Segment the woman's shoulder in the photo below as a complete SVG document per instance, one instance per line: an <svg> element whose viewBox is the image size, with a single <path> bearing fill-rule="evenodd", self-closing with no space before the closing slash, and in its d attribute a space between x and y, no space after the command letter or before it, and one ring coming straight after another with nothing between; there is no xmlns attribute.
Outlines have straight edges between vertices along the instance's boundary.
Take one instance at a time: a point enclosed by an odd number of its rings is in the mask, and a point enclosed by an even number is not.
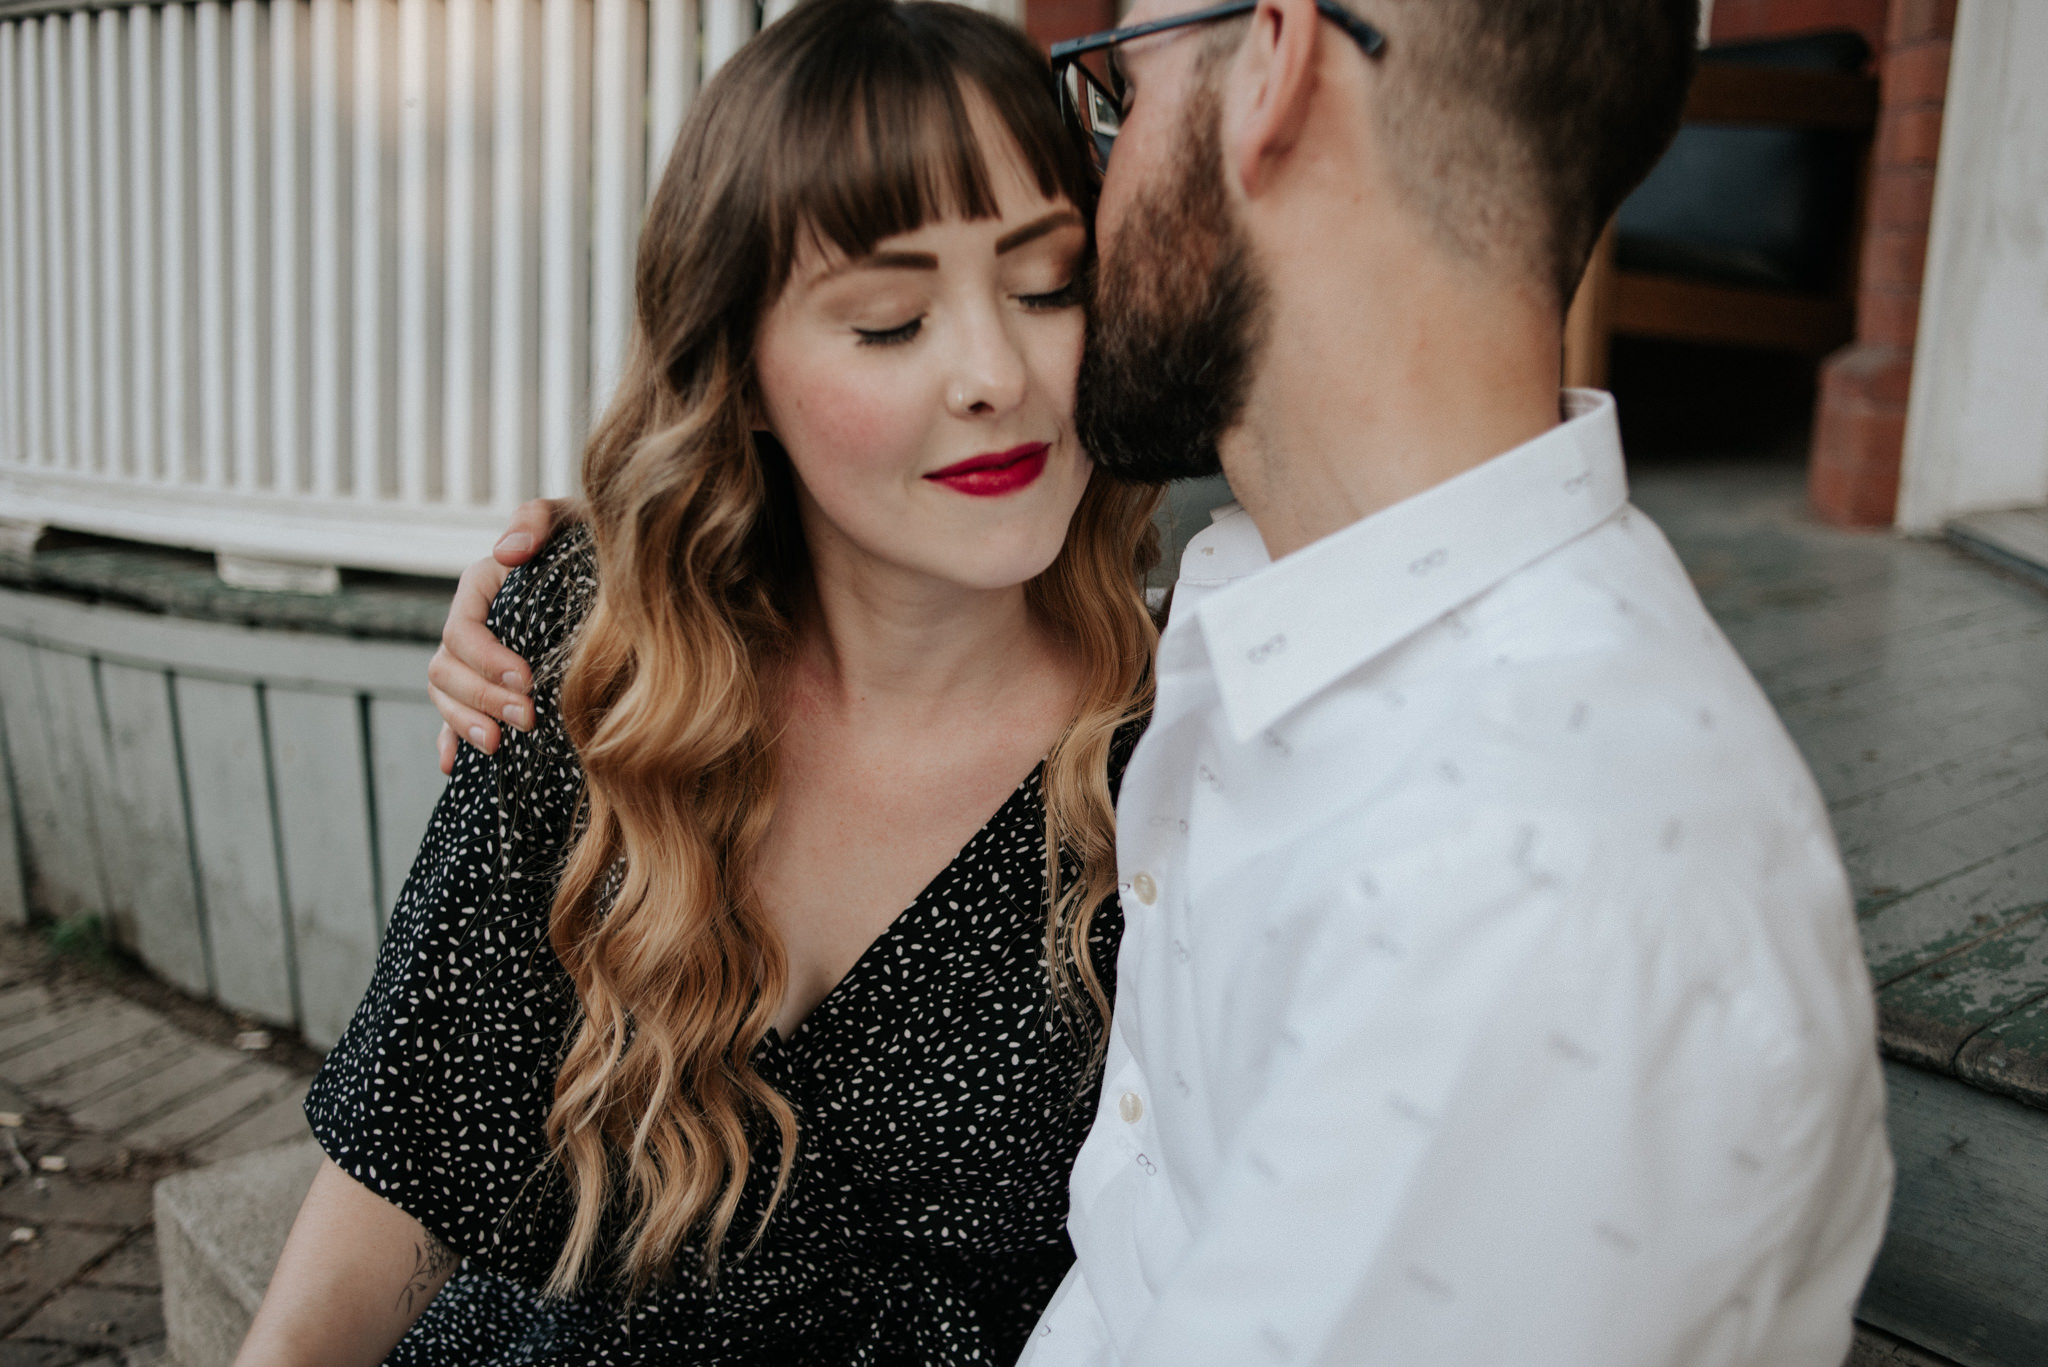
<svg viewBox="0 0 2048 1367"><path fill-rule="evenodd" d="M540 670L546 658L564 647L595 601L597 586L597 557L588 525L578 522L560 528L528 562L511 571L491 605L486 620L487 627L505 645Z"/></svg>

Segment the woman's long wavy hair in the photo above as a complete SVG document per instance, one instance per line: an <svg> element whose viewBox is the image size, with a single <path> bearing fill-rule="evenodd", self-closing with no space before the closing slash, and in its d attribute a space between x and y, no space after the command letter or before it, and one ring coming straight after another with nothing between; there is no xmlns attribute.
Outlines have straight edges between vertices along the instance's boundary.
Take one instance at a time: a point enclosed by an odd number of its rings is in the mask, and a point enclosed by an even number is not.
<svg viewBox="0 0 2048 1367"><path fill-rule="evenodd" d="M786 455L750 429L760 409L751 358L755 326L786 283L806 235L854 257L931 220L995 215L989 168L969 122L970 100L985 99L1043 192L1092 209L1092 189L1078 150L1059 126L1046 62L1014 28L953 4L808 0L733 56L694 103L649 210L637 258L635 334L617 394L584 453L585 514L597 557L597 597L572 645L562 680L561 713L586 778L583 817L552 908L552 944L579 992L581 1018L560 1069L547 1133L566 1175L575 1215L550 1288L564 1294L602 1270L637 1293L698 1243L702 1275L714 1276L753 1162L751 1140L779 1140L776 1185L752 1237L758 1239L785 1188L796 1149L797 1114L749 1063L785 997L786 955L751 883L777 794L778 679L793 646L793 609L809 572ZM1076 1026L1076 1045L1098 1061L1109 1007L1087 943L1094 909L1115 887L1113 812L1105 771L1114 732L1149 707L1154 630L1139 587L1157 549L1150 525L1158 490L1092 478L1056 562L1026 587L1030 605L1085 665L1075 712L1043 768L1048 890L1046 954L1054 1012Z"/></svg>

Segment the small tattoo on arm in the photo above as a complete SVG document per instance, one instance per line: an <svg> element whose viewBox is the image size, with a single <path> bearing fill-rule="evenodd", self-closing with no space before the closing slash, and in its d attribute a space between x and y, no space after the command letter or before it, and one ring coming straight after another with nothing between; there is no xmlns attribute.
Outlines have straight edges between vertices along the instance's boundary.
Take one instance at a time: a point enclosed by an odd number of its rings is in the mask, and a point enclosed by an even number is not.
<svg viewBox="0 0 2048 1367"><path fill-rule="evenodd" d="M409 1316L422 1310L460 1260L454 1251L428 1232L423 1240L415 1243L415 1265L394 1306Z"/></svg>

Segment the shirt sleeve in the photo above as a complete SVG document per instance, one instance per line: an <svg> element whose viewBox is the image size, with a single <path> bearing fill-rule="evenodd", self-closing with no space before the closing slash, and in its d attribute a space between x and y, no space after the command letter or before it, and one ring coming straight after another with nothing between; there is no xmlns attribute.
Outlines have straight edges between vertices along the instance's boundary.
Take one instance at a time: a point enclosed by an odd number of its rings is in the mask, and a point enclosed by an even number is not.
<svg viewBox="0 0 2048 1367"><path fill-rule="evenodd" d="M525 734L508 727L495 756L464 745L393 912L370 987L351 1022L312 1084L305 1107L316 1139L340 1168L411 1215L450 1247L492 1271L533 1287L545 1281L562 1242L568 1213L543 1133L561 1050L575 1011L575 991L548 942L548 918L560 863L571 836L582 784L559 719L555 668L594 581L584 535L572 529L507 579L488 616L491 631L534 666L536 728Z"/></svg>
<svg viewBox="0 0 2048 1367"><path fill-rule="evenodd" d="M1692 947L1679 924L1712 906L1712 888L1691 905L1627 906L1634 893L1568 839L1531 852L1527 828L1481 815L1438 843L1356 868L1276 954L1299 968L1271 1019L1242 1022L1252 1040L1242 1120L1230 1128L1182 1258L1158 1275L1153 1305L1121 1345L1133 1367L1269 1364L1509 1363L1522 1367L1839 1362L1849 1348L1850 1312L1868 1258L1813 1259L1817 1239L1874 1247L1888 1178L1881 1144L1844 1145L1851 1100L1794 1036ZM1817 1285L1803 1271L1819 1262L1841 1270ZM1842 1153L1861 1154L1865 1171L1844 1173ZM1097 1126L1118 1123L1109 1101ZM1852 1119L1882 1127L1877 1110Z"/></svg>

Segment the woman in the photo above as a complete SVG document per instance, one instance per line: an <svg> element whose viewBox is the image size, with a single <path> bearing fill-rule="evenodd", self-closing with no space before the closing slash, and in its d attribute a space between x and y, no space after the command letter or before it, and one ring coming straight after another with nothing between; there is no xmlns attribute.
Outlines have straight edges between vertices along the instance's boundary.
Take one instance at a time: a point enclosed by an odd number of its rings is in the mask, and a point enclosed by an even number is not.
<svg viewBox="0 0 2048 1367"><path fill-rule="evenodd" d="M511 578L493 604L492 629L536 667L534 728L460 760L398 906L369 996L312 1088L307 1110L327 1155L240 1358L241 1362L1009 1362L1071 1259L1062 1231L1066 1173L1089 1120L1115 948L1113 784L1148 703L1153 627L1139 595L1157 492L1095 478L1070 423L1089 244L1087 168L1059 125L1044 63L1014 29L951 5L810 0L732 59L697 100L649 212L637 267L637 333L626 379L586 450L582 521Z"/></svg>

